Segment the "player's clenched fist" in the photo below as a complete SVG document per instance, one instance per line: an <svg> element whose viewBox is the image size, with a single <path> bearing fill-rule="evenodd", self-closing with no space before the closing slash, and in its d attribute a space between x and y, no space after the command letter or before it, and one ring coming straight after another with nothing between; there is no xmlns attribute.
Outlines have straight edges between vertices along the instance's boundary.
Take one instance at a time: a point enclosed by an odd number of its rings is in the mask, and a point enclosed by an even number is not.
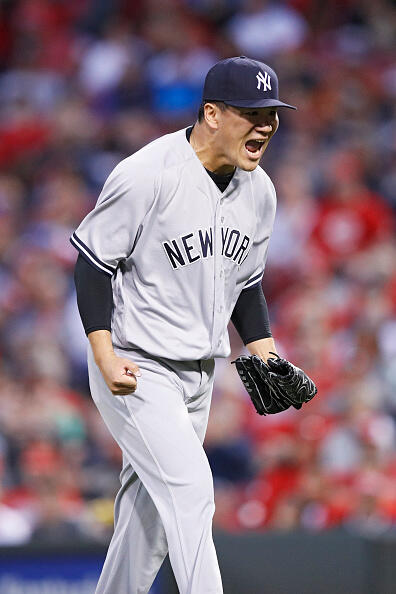
<svg viewBox="0 0 396 594"><path fill-rule="evenodd" d="M98 330L87 334L92 348L95 361L100 370L107 385L114 395L127 395L132 393L136 390L137 384L137 379L141 374L138 366L128 358L119 357L114 351L112 345L110 332L106 330Z"/></svg>
<svg viewBox="0 0 396 594"><path fill-rule="evenodd" d="M137 379L141 374L138 366L129 359L120 357L114 353L110 353L106 357L102 358L98 365L109 388L114 395L127 395L132 393L136 390L137 384Z"/></svg>

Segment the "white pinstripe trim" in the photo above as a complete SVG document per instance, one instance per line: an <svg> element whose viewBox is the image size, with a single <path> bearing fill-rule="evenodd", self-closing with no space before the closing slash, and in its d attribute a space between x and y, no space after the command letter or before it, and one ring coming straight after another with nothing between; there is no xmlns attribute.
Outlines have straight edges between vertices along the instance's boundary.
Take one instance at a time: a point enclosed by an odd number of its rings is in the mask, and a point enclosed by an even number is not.
<svg viewBox="0 0 396 594"><path fill-rule="evenodd" d="M243 290L251 287L257 284L261 281L263 277L264 271L259 275L255 275L250 281L248 281Z"/></svg>
<svg viewBox="0 0 396 594"><path fill-rule="evenodd" d="M110 271L108 267L106 267L100 263L100 262L97 258L93 258L91 254L85 248L81 243L81 242L76 235L70 237L70 239L71 243L75 246L77 250L85 254L85 255L93 264L96 268L98 268L110 276L114 273Z"/></svg>

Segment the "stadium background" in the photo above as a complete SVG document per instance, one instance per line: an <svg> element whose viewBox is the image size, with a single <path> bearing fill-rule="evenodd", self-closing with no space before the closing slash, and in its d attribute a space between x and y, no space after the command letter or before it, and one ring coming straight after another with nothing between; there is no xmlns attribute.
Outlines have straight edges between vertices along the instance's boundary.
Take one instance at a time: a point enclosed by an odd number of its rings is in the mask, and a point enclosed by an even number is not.
<svg viewBox="0 0 396 594"><path fill-rule="evenodd" d="M77 312L72 275L76 254L67 238L94 204L104 180L117 162L156 137L194 123L206 70L220 58L243 54L268 62L279 74L282 98L299 107L297 112L282 111L280 128L262 162L278 189L278 211L263 285L279 352L306 370L317 381L319 396L299 412L293 410L264 419L256 415L229 361L218 361L216 385L206 443L216 487L215 529L222 533L310 533L341 530L347 535L375 538L396 534L396 248L395 244L396 172L396 12L390 0L288 1L275 3L255 0L1 0L0 11L0 546L106 545L112 530L112 503L117 487L121 457L89 398L85 362L86 339ZM230 327L234 356L241 352L241 342Z"/></svg>

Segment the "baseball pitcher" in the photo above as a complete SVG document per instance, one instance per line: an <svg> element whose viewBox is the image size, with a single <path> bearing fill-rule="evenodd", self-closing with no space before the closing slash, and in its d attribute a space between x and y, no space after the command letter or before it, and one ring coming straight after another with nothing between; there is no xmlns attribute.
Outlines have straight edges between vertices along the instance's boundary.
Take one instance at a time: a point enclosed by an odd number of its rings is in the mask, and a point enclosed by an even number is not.
<svg viewBox="0 0 396 594"><path fill-rule="evenodd" d="M212 520L215 507L212 475L203 447L212 393L215 357L227 357L230 353L227 325L231 319L251 355L234 362L259 414L277 413L291 406L299 408L317 392L314 384L302 371L277 355L269 324L268 311L261 285L275 213L276 196L273 184L259 163L279 124L278 109L295 108L279 100L277 75L268 65L242 56L219 61L207 74L196 124L155 140L117 165L109 176L95 206L70 238L79 253L75 273L79 310L89 342L88 361L90 387L93 400L124 456L120 488L115 501L115 529L96 591L97 594L147 594L167 552L181 594L219 594L224 592L212 536Z"/></svg>

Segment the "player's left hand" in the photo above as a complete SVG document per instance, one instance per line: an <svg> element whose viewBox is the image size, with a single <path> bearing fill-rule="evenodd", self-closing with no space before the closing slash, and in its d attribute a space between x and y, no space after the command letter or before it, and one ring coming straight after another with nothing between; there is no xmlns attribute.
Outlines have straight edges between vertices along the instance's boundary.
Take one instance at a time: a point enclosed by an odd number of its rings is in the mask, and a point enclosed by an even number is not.
<svg viewBox="0 0 396 594"><path fill-rule="evenodd" d="M242 356L233 361L240 376L258 413L262 415L273 414L284 411L291 406L297 409L301 408L302 404L312 399L317 394L317 387L305 372L288 361L281 358L275 353L269 353L275 356L268 358L266 363L258 355L248 356Z"/></svg>

